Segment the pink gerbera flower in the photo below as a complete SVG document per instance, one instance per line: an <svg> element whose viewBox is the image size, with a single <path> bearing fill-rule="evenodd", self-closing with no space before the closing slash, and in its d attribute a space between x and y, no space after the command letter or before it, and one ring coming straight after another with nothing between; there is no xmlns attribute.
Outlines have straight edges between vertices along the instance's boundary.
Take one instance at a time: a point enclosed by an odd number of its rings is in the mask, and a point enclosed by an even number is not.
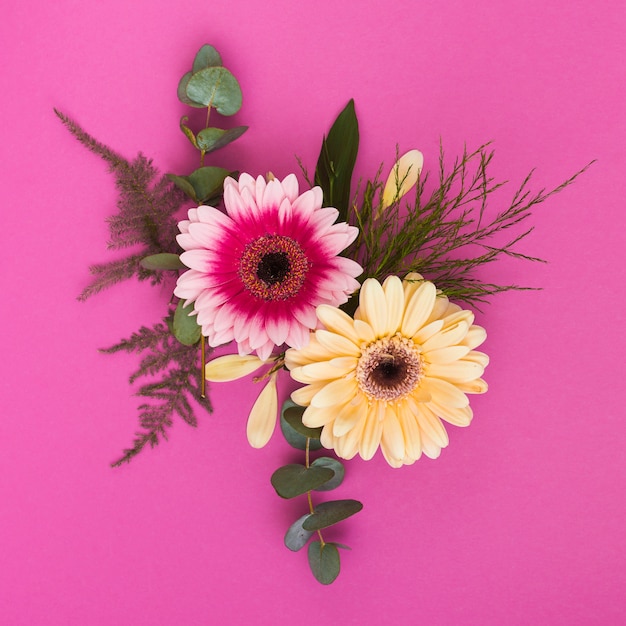
<svg viewBox="0 0 626 626"><path fill-rule="evenodd" d="M355 279L363 270L355 261L337 255L356 239L359 230L344 223L335 223L339 211L330 207L322 208L322 190L316 187L299 195L297 178L293 174L281 181L275 179L267 182L261 177L255 178L243 173L238 182L231 178L224 180L225 213L207 205L189 210L188 219L179 223L181 233L177 239L184 251L180 260L191 269L179 277L174 293L180 298L193 303L198 322L213 347L235 340L242 355L256 351L260 359L267 359L275 346L284 344L301 349L309 343L309 331L317 326L315 310L319 304L342 305L360 285Z"/></svg>

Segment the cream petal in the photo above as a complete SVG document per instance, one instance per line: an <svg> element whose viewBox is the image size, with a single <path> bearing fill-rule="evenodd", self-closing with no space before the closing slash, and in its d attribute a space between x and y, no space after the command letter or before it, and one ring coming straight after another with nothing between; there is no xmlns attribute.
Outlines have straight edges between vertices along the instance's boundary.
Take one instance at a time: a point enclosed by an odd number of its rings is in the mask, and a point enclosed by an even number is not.
<svg viewBox="0 0 626 626"><path fill-rule="evenodd" d="M317 330L315 335L318 342L335 356L349 356L358 357L361 353L360 348L347 338L335 333L324 330Z"/></svg>
<svg viewBox="0 0 626 626"><path fill-rule="evenodd" d="M440 331L443 327L443 320L439 319L425 325L416 333L412 337L415 343L422 344L431 337Z"/></svg>
<svg viewBox="0 0 626 626"><path fill-rule="evenodd" d="M443 364L435 363L428 365L427 370L427 376L446 380L452 383L469 382L480 377L485 370L480 364L464 360L457 360L450 363Z"/></svg>
<svg viewBox="0 0 626 626"><path fill-rule="evenodd" d="M378 419L375 411L370 410L367 415L362 435L359 444L359 455L365 460L370 460L374 455L380 444L383 427L383 422Z"/></svg>
<svg viewBox="0 0 626 626"><path fill-rule="evenodd" d="M450 346L424 353L424 357L427 362L433 364L448 364L468 356L468 348L464 346L460 346Z"/></svg>
<svg viewBox="0 0 626 626"><path fill-rule="evenodd" d="M426 377L422 379L421 384L431 393L432 399L431 401L443 406L457 408L468 406L469 402L464 393L459 390L456 386L446 381L435 378Z"/></svg>
<svg viewBox="0 0 626 626"><path fill-rule="evenodd" d="M446 430L438 416L430 409L428 405L421 404L416 407L415 417L420 430L422 441L426 439L434 443L439 447L447 447L449 440Z"/></svg>
<svg viewBox="0 0 626 626"><path fill-rule="evenodd" d="M474 315L471 311L467 310L462 310L457 306L455 311L450 313L446 312L446 315L442 318L444 322L443 328L446 329L461 321L467 322L469 328L471 326L474 320ZM450 309L451 305L447 308Z"/></svg>
<svg viewBox="0 0 626 626"><path fill-rule="evenodd" d="M406 452L407 456L414 460L420 458L422 452L421 445L421 440L420 429L415 415L413 415L407 402L400 402L396 410L398 419L403 432Z"/></svg>
<svg viewBox="0 0 626 626"><path fill-rule="evenodd" d="M439 290L431 313L429 317L426 322L427 324L435 320L443 318L449 306L449 301L447 297L441 294Z"/></svg>
<svg viewBox="0 0 626 626"><path fill-rule="evenodd" d="M359 452L359 446L363 433L367 419L367 411L364 411L359 414L359 418L357 422L354 426L345 436L337 437L337 441L341 441L341 452L340 456L347 459L352 458Z"/></svg>
<svg viewBox="0 0 626 626"><path fill-rule="evenodd" d="M319 383L311 384L300 388L292 392L291 396L292 401L301 406L308 406L310 403L312 398L325 386L326 382L321 382Z"/></svg>
<svg viewBox="0 0 626 626"><path fill-rule="evenodd" d="M459 427L465 427L469 425L473 417L473 413L470 406L460 407L453 407L446 405L442 405L436 402L430 402L427 406L438 416L449 423Z"/></svg>
<svg viewBox="0 0 626 626"><path fill-rule="evenodd" d="M387 313L387 302L382 287L378 281L369 277L364 282L360 292L360 311L362 319L371 325L377 338L386 335L388 314Z"/></svg>
<svg viewBox="0 0 626 626"><path fill-rule="evenodd" d="M402 322L401 329L402 334L407 337L413 337L424 324L430 315L436 298L436 288L431 282L423 282L407 302Z"/></svg>
<svg viewBox="0 0 626 626"><path fill-rule="evenodd" d="M262 391L251 410L247 424L247 435L250 445L255 448L260 448L266 445L270 438L274 430L276 422L278 406L276 383L277 376L275 372L270 378L269 382Z"/></svg>
<svg viewBox="0 0 626 626"><path fill-rule="evenodd" d="M489 362L489 356L481 352L472 350L463 359L469 361L479 364L485 369Z"/></svg>
<svg viewBox="0 0 626 626"><path fill-rule="evenodd" d="M416 185L423 167L424 161L422 153L418 150L411 150L398 159L392 168L385 185L382 196L382 208L384 209L389 207L401 198Z"/></svg>
<svg viewBox="0 0 626 626"><path fill-rule="evenodd" d="M227 355L211 360L205 367L205 378L212 382L221 382L232 381L246 376L259 369L265 363L255 356L251 355L244 356L234 355Z"/></svg>
<svg viewBox="0 0 626 626"><path fill-rule="evenodd" d="M359 338L359 342L371 343L375 341L376 337L373 328L366 322L361 320L355 319L354 324L354 328L357 333Z"/></svg>
<svg viewBox="0 0 626 626"><path fill-rule="evenodd" d="M432 459L436 459L440 456L442 448L435 443L427 436L423 434L422 441L422 445L423 453L428 457Z"/></svg>
<svg viewBox="0 0 626 626"><path fill-rule="evenodd" d="M354 327L354 323L351 317L339 309L328 305L319 305L316 310L317 317L323 323L327 330L345 336L358 345L360 341L359 337Z"/></svg>
<svg viewBox="0 0 626 626"><path fill-rule="evenodd" d="M358 394L353 401L346 403L336 415L333 425L333 434L335 437L342 438L353 428L357 425L362 416L367 410L367 403L361 394Z"/></svg>
<svg viewBox="0 0 626 626"><path fill-rule="evenodd" d="M357 381L353 378L348 379L344 378L340 378L325 385L311 400L311 405L319 408L323 408L333 406L339 404L343 405L347 401L355 396L357 389Z"/></svg>
<svg viewBox="0 0 626 626"><path fill-rule="evenodd" d="M441 331L430 338L422 344L423 353L428 353L429 351L459 344L466 335L469 329L469 324L464 321L460 321L446 328L445 326Z"/></svg>
<svg viewBox="0 0 626 626"><path fill-rule="evenodd" d="M463 345L467 346L471 349L475 348L482 344L486 339L487 335L485 329L480 326L472 325L463 341Z"/></svg>
<svg viewBox="0 0 626 626"><path fill-rule="evenodd" d="M381 448L384 448L390 458L401 460L405 455L405 442L402 428L394 410L391 405L387 405L386 415L383 424L383 429L381 437Z"/></svg>
<svg viewBox="0 0 626 626"><path fill-rule="evenodd" d="M304 412L302 418L302 423L309 428L317 428L333 421L334 407L330 410L326 408L322 409L312 406L308 406Z"/></svg>
<svg viewBox="0 0 626 626"><path fill-rule="evenodd" d="M387 303L387 334L393 335L399 330L401 325L405 306L404 293L402 282L397 276L390 276L383 282L383 289Z"/></svg>
<svg viewBox="0 0 626 626"><path fill-rule="evenodd" d="M465 393L474 394L479 394L486 393L488 389L488 385L484 380L479 378L479 379L470 382L464 383L456 383L458 388Z"/></svg>
<svg viewBox="0 0 626 626"><path fill-rule="evenodd" d="M301 367L294 370L293 378L304 383L312 383L321 380L331 380L342 377L355 370L357 359L352 357L343 357L349 360L344 363L341 359L334 359L330 361L323 361L310 364Z"/></svg>

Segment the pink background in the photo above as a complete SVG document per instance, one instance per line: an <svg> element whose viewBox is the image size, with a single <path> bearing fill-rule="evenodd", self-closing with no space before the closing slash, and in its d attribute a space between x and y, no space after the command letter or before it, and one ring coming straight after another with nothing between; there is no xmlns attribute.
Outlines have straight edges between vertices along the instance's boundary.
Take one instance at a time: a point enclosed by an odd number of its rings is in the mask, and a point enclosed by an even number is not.
<svg viewBox="0 0 626 626"><path fill-rule="evenodd" d="M23 0L4 7L0 30L3 45L1 82L2 270L2 417L0 421L0 623L5 624L293 624L323 621L334 624L625 624L625 422L623 396L626 135L624 109L626 14L624 1L531 0L521 3L474 1L317 2L189 1L178 4L156 0L92 2ZM244 421L257 389L234 383L212 388L216 413L202 416L198 430L176 421L169 441L116 471L107 465L133 437L138 402L125 382L136 358L100 355L96 350L161 317L167 293L131 283L81 304L74 298L88 282L87 264L107 260L105 217L113 212L115 189L104 164L73 141L51 112L54 105L79 120L93 134L130 158L141 149L164 171L183 173L195 167L195 157L176 125L185 108L176 100L176 85L202 43L213 43L242 84L245 106L232 122L251 126L249 133L219 156L220 164L283 176L296 169L295 153L313 169L322 134L350 96L355 98L363 135L357 172L367 176L399 149L421 148L428 168L435 168L440 137L449 154L495 139L494 175L517 182L536 166L535 188L555 186L591 159L599 161L580 181L535 212L536 230L523 250L550 259L548 266L510 261L489 269L489 278L543 286L543 291L502 295L478 317L488 330L490 393L473 401L476 417L470 429L449 428L451 443L439 459L392 471L382 459L350 462L344 486L335 495L363 500L364 511L329 536L350 545L339 580L328 589L313 581L303 553L292 554L282 546L282 534L305 503L280 501L268 481L275 467L298 459L278 436L261 452L247 447Z"/></svg>

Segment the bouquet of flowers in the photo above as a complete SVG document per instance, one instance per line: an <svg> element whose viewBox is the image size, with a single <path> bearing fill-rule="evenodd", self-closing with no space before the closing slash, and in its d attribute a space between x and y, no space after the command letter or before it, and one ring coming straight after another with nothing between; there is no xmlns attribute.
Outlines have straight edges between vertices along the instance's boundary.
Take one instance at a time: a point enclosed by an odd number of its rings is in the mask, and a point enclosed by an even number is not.
<svg viewBox="0 0 626 626"><path fill-rule="evenodd" d="M215 48L207 44L197 52L191 68L178 83L178 97L184 105L205 111L203 127L194 131L187 116L180 119L180 129L199 156L199 168L189 174L160 176L150 160L140 154L131 162L90 136L74 121L57 110L58 117L81 143L107 161L119 189L118 212L109 218L110 249L124 251L117 259L90 267L94 279L78 298L82 299L129 278L171 284L173 292L162 320L103 350L135 352L142 356L129 380L143 400L138 408L140 428L133 442L112 465L119 466L166 437L175 415L196 427L198 410L212 411L206 384L251 377L261 390L246 419L249 445L260 449L272 436L278 423L287 444L302 451L303 463L280 466L270 480L280 498L305 498L304 514L288 528L283 542L293 552L308 546L308 562L317 581L331 584L340 572L340 544L327 540L328 528L361 511L363 504L353 499L320 500L321 494L342 485L345 459L371 459L379 450L392 468L413 464L423 455L435 459L449 443L444 423L468 427L473 417L468 396L488 391L483 376L489 357L478 349L487 337L471 310L499 292L526 287L488 283L481 278L480 268L504 256L539 261L518 251L517 244L533 230L528 224L533 208L574 181L582 170L551 191L530 192L530 174L503 208L488 210L488 202L502 185L487 172L495 153L487 143L449 162L440 151L435 182L423 173L424 157L417 149L396 158L386 177L382 165L372 178L354 185L352 178L360 139L354 101L349 101L324 136L312 179L300 162L307 189L301 189L295 173L282 178L231 171L206 162L218 150L239 138L248 128L209 126L216 114L229 118L242 108L241 88ZM288 376L302 385L279 407L277 377ZM211 359L212 348L232 343L234 353Z"/></svg>

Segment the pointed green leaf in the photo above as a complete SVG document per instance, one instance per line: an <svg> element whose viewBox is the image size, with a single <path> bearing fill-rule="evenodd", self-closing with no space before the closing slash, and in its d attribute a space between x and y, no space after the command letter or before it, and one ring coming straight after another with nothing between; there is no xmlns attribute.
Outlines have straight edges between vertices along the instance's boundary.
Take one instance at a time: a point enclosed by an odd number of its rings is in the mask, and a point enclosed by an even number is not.
<svg viewBox="0 0 626 626"><path fill-rule="evenodd" d="M191 129L184 123L188 121L188 116L183 116L180 121L179 125L181 130L189 140L196 149L200 149L197 142L196 137Z"/></svg>
<svg viewBox="0 0 626 626"><path fill-rule="evenodd" d="M185 305L185 300L180 300L175 311L173 325L174 334L177 340L184 345L191 346L199 341L201 334L201 328L197 323L197 319L196 315L189 315L193 310L193 304Z"/></svg>
<svg viewBox="0 0 626 626"><path fill-rule="evenodd" d="M204 108L206 105L196 102L189 97L187 93L187 86L193 74L192 72L187 72L181 79L178 86L177 90L177 94L180 101L190 106L197 108Z"/></svg>
<svg viewBox="0 0 626 626"><path fill-rule="evenodd" d="M168 253L158 253L160 254L151 255L143 258L140 262L141 266L150 270L170 270L187 269L185 265L180 260L179 255Z"/></svg>
<svg viewBox="0 0 626 626"><path fill-rule="evenodd" d="M336 459L329 457L320 457L312 462L311 466L316 466L327 467L333 470L335 474L333 478L320 487L316 488L317 491L328 491L337 488L343 481L345 474L345 469L342 463Z"/></svg>
<svg viewBox="0 0 626 626"><path fill-rule="evenodd" d="M290 464L282 467L275 471L271 478L271 483L280 497L288 499L301 495L323 484L334 476L334 472L330 468L316 467L307 468L303 465L299 464Z"/></svg>
<svg viewBox="0 0 626 626"><path fill-rule="evenodd" d="M210 153L223 147L234 141L242 135L249 128L246 126L241 126L226 130L216 128L206 128L200 131L197 136L198 147L206 153Z"/></svg>
<svg viewBox="0 0 626 626"><path fill-rule="evenodd" d="M221 114L227 116L233 115L241 108L242 100L242 93L238 82L230 72L222 67L208 67L193 74L186 84L186 93L189 99L194 102L215 108Z"/></svg>
<svg viewBox="0 0 626 626"><path fill-rule="evenodd" d="M205 68L217 66L222 66L222 60L218 51L212 45L205 44L200 49L196 55L193 64L193 73L197 72Z"/></svg>
<svg viewBox="0 0 626 626"><path fill-rule="evenodd" d="M315 531L325 528L345 519L359 512L363 507L362 503L356 500L338 500L319 504L315 509L314 513L310 515L308 519L303 522L303 528L306 530Z"/></svg>
<svg viewBox="0 0 626 626"><path fill-rule="evenodd" d="M189 181L187 177L174 175L175 174L167 174L167 178L173 183L195 202L200 203L196 195L196 192L193 186Z"/></svg>
<svg viewBox="0 0 626 626"><path fill-rule="evenodd" d="M202 167L196 170L186 178L193 187L197 201L202 204L218 197L222 194L224 179L232 173L221 167L208 167Z"/></svg>
<svg viewBox="0 0 626 626"><path fill-rule="evenodd" d="M339 221L346 221L351 197L351 181L359 146L359 138L358 121L355 113L354 100L350 100L333 124L327 136L323 138L322 146L315 173L315 184L322 187L325 206L333 206L339 210Z"/></svg>
<svg viewBox="0 0 626 626"><path fill-rule="evenodd" d="M306 408L295 404L293 406L289 407L284 410L284 417L288 424L295 430L302 435L311 439L320 439L322 430L322 427L316 428L309 428L302 423L302 416Z"/></svg>
<svg viewBox="0 0 626 626"><path fill-rule="evenodd" d="M336 546L332 543L326 543L322 545L319 541L315 541L309 544L308 553L308 559L311 570L316 579L321 583L326 585L330 584L336 579L340 572L340 557Z"/></svg>
<svg viewBox="0 0 626 626"><path fill-rule="evenodd" d="M302 528L302 523L311 514L306 514L291 525L286 534L284 540L285 546L292 551L298 551L305 545L313 534L313 531L307 531Z"/></svg>
<svg viewBox="0 0 626 626"><path fill-rule="evenodd" d="M284 403L281 410L280 423L282 433L287 442L294 448L301 450L305 450L306 448L307 437L294 430L284 418L284 413L287 408L298 406L291 399L287 399ZM321 442L317 439L309 439L309 449L313 451L321 448Z"/></svg>

